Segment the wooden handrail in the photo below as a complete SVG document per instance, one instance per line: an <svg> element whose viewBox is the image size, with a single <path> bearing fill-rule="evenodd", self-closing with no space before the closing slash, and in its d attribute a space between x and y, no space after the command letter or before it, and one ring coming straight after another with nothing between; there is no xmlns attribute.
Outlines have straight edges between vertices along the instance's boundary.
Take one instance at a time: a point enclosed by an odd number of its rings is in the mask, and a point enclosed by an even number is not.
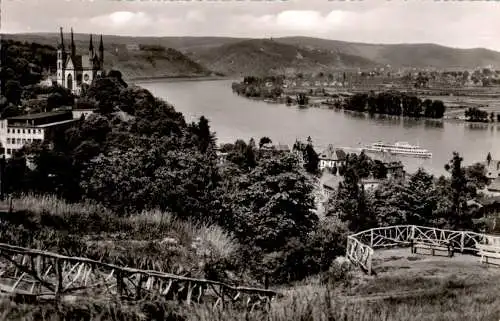
<svg viewBox="0 0 500 321"><path fill-rule="evenodd" d="M204 279L191 278L152 270L145 270L120 266L114 264L106 263L82 257L74 257L66 256L51 252L34 249L25 248L4 243L0 243L0 251L4 250L11 253L38 256L42 256L55 259L59 261L66 261L74 263L84 263L116 270L126 274L134 274L139 273L148 276L153 276L162 279L184 281L196 283L202 283L208 285L216 285L235 291L259 294L270 296L277 296L278 292L267 289L239 286L232 286L222 282Z"/></svg>

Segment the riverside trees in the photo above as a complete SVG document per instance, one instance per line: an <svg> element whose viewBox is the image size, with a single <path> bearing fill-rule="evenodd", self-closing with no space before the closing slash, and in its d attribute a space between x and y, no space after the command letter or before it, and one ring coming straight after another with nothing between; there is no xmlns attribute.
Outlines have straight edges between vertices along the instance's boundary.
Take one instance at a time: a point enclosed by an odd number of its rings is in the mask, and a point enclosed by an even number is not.
<svg viewBox="0 0 500 321"><path fill-rule="evenodd" d="M344 109L360 112L367 112L371 114L382 114L398 116L405 116L417 118L421 117L436 118L442 118L445 111L445 107L442 101L436 100L433 101L428 99L423 101L415 96L407 95L403 93L395 92L383 92L376 94L372 92L369 94L356 94L347 99L344 105Z"/></svg>

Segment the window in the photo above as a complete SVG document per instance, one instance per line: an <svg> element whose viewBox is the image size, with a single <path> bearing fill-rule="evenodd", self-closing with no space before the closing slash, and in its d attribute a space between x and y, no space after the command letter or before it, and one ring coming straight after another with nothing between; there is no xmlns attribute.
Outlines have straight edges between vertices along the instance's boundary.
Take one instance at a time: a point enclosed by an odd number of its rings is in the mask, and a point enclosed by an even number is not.
<svg viewBox="0 0 500 321"><path fill-rule="evenodd" d="M22 133L25 134L25 129L22 129Z"/></svg>
<svg viewBox="0 0 500 321"><path fill-rule="evenodd" d="M17 133L20 134L21 133L20 129L17 129Z"/></svg>
<svg viewBox="0 0 500 321"><path fill-rule="evenodd" d="M11 149L7 149L7 154L9 154L9 156L12 152L11 153L12 150Z"/></svg>
<svg viewBox="0 0 500 321"><path fill-rule="evenodd" d="M21 140L19 137L17 140L17 144L21 144Z"/></svg>
<svg viewBox="0 0 500 321"><path fill-rule="evenodd" d="M26 139L22 139L22 143L25 144L26 143Z"/></svg>
<svg viewBox="0 0 500 321"><path fill-rule="evenodd" d="M31 134L31 129L26 130L28 131L28 134Z"/></svg>
<svg viewBox="0 0 500 321"><path fill-rule="evenodd" d="M8 133L10 133L10 129L8 127L7 132Z"/></svg>

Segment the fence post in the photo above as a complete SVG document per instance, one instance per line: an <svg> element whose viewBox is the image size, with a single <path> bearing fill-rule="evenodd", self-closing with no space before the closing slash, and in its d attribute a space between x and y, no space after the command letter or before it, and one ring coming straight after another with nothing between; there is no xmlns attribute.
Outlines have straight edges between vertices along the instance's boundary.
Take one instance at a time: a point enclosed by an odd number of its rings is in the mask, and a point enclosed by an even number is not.
<svg viewBox="0 0 500 321"><path fill-rule="evenodd" d="M117 269L116 272L115 276L117 284L117 297L120 301L121 300L123 292L123 276L121 270Z"/></svg>
<svg viewBox="0 0 500 321"><path fill-rule="evenodd" d="M350 240L348 235L347 239L346 250L346 258L349 259L350 259L349 250L350 250L349 247L350 242L348 241Z"/></svg>
<svg viewBox="0 0 500 321"><path fill-rule="evenodd" d="M465 233L463 230L461 233L460 247L461 245L461 252L463 255L465 243Z"/></svg>
<svg viewBox="0 0 500 321"><path fill-rule="evenodd" d="M367 265L368 275L372 275L372 255L373 253L371 249L370 248L369 253Z"/></svg>
<svg viewBox="0 0 500 321"><path fill-rule="evenodd" d="M56 282L55 295L55 299L59 301L62 294L63 284L63 279L61 261L57 258L56 257L55 262Z"/></svg>

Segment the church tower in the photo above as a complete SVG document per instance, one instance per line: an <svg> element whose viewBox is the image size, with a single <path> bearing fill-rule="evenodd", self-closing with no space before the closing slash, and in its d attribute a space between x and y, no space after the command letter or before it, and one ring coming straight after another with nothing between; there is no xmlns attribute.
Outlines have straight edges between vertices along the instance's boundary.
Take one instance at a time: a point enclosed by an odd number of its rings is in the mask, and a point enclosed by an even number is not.
<svg viewBox="0 0 500 321"><path fill-rule="evenodd" d="M61 86L64 86L65 82L65 73L66 53L64 45L63 29L64 28L60 27L60 43L59 47L57 51L57 84Z"/></svg>

